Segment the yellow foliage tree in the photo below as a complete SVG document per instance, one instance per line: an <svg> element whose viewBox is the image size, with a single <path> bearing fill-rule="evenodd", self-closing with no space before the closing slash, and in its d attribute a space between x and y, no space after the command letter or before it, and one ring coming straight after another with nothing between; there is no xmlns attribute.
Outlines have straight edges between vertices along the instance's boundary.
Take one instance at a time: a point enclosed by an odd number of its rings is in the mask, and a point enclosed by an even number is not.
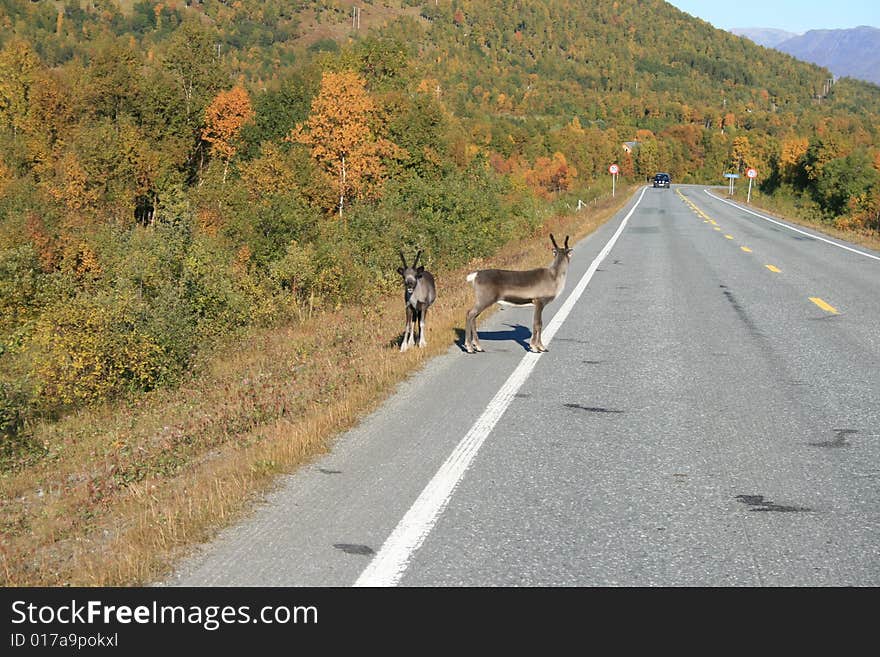
<svg viewBox="0 0 880 657"><path fill-rule="evenodd" d="M0 126L7 125L16 133L25 127L29 109L29 95L42 65L37 54L26 41L19 39L11 39L0 51Z"/></svg>
<svg viewBox="0 0 880 657"><path fill-rule="evenodd" d="M254 112L248 92L242 87L237 86L228 91L221 91L208 106L205 111L205 126L202 133L202 138L211 144L211 152L224 160L224 169L223 182L225 183L230 162L237 151L236 142L244 125L253 119Z"/></svg>
<svg viewBox="0 0 880 657"><path fill-rule="evenodd" d="M12 176L10 171L3 161L1 156L0 159L0 197L4 194L6 188L12 180Z"/></svg>
<svg viewBox="0 0 880 657"><path fill-rule="evenodd" d="M49 72L40 72L34 76L34 84L29 93L27 116L20 125L27 137L26 141L29 155L39 173L48 174L58 150L64 145L65 139L75 116L70 95L59 77Z"/></svg>
<svg viewBox="0 0 880 657"><path fill-rule="evenodd" d="M751 164L753 158L751 145L748 137L744 136L737 136L732 143L732 151L731 155L733 168L738 171L742 171L747 166Z"/></svg>
<svg viewBox="0 0 880 657"><path fill-rule="evenodd" d="M809 143L807 137L793 137L782 141L779 160L780 174L783 180L790 182L794 179L800 162L807 151Z"/></svg>
<svg viewBox="0 0 880 657"><path fill-rule="evenodd" d="M387 172L384 159L406 157L406 152L391 141L378 135L379 118L377 106L366 89L364 80L353 71L323 73L320 89L312 105L311 113L305 124L297 124L286 139L309 146L312 157L327 174L338 181L339 197L338 211L341 217L347 197L378 198Z"/></svg>
<svg viewBox="0 0 880 657"><path fill-rule="evenodd" d="M242 166L241 177L252 198L258 200L297 187L297 181L289 163L284 154L278 146L270 142L266 142L261 145L261 153L259 157Z"/></svg>

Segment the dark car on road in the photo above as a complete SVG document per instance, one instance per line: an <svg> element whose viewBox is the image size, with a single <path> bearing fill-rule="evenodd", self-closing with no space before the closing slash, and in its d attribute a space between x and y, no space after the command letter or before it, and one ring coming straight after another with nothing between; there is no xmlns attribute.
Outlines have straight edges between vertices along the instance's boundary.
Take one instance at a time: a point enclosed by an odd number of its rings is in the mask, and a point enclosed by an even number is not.
<svg viewBox="0 0 880 657"><path fill-rule="evenodd" d="M668 173L661 172L656 174L653 179L653 188L661 187L670 188L670 177Z"/></svg>

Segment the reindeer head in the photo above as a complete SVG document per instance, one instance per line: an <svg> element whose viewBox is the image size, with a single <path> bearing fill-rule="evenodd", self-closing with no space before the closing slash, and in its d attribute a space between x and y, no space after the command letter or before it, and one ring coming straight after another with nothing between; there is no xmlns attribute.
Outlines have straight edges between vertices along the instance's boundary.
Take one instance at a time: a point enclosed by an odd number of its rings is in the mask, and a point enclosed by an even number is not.
<svg viewBox="0 0 880 657"><path fill-rule="evenodd" d="M565 258L565 259L570 261L573 249L569 248L568 241L569 243L569 237L567 234L564 241L564 246L561 250L558 246L553 235L554 234L550 234L550 238L553 245L553 254L555 258L559 259L560 252Z"/></svg>
<svg viewBox="0 0 880 657"><path fill-rule="evenodd" d="M408 298L415 288L419 279L424 271L424 266L416 266L422 251L419 250L411 266L407 265L405 257L402 251L399 251L403 266L397 268L398 273L403 277L406 291Z"/></svg>

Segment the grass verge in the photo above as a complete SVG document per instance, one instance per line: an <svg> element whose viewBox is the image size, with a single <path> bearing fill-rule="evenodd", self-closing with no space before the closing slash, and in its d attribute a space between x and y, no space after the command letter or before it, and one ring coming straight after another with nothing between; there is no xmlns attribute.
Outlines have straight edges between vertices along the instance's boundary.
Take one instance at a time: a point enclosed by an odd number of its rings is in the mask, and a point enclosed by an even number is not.
<svg viewBox="0 0 880 657"><path fill-rule="evenodd" d="M119 402L85 410L59 421L34 428L33 439L47 451L44 459L0 476L0 581L5 586L119 586L148 584L169 573L178 557L242 515L253 501L270 487L278 474L290 471L329 449L335 436L354 425L392 393L396 384L455 342L473 293L464 276L475 267L529 268L548 264L549 232L580 239L594 231L626 203L632 190L622 189L615 199L604 198L577 214L549 219L532 238L509 244L490 259L456 271L435 271L439 295L432 309L428 348L398 352L403 323L403 305L397 295L370 306L349 307L281 328L254 332L216 356L205 373L173 390L159 391L127 403Z"/></svg>

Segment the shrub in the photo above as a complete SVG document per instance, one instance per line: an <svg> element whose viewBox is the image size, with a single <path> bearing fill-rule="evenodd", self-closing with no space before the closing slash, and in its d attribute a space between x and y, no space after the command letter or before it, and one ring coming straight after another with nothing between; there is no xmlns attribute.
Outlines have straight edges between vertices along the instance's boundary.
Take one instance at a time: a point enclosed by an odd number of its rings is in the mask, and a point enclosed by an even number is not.
<svg viewBox="0 0 880 657"><path fill-rule="evenodd" d="M159 383L166 369L166 356L164 351L144 329L144 307L132 297L103 294L96 297L81 295L68 304L58 305L40 316L27 346L33 362L32 372L35 379L35 393L50 412L64 407L106 399L131 390L149 390Z"/></svg>

